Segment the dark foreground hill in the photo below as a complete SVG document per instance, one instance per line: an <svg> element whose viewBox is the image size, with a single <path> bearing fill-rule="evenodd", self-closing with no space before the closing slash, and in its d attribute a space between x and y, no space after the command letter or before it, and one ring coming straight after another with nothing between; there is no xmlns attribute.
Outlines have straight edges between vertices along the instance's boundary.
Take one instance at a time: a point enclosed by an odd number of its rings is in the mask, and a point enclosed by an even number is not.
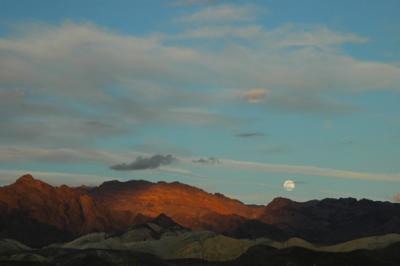
<svg viewBox="0 0 400 266"><path fill-rule="evenodd" d="M94 249L78 250L46 249L23 254L9 255L15 260L10 260L3 256L0 259L0 265L5 266L33 265L42 266L85 266L90 265L103 266L118 266L127 265L150 266L249 266L308 266L312 265L329 266L396 266L400 265L400 244L395 244L384 249L378 250L363 250L345 253L332 253L311 251L303 248L290 248L278 250L270 247L261 245L252 247L245 253L238 258L234 260L222 262L212 262L199 259L189 259L163 260L153 255L125 250L114 250ZM52 258L45 262L44 258Z"/></svg>
<svg viewBox="0 0 400 266"><path fill-rule="evenodd" d="M297 247L293 248L281 249L280 250L265 246L255 246L251 248L244 254L235 260L233 261L223 263L218 265L247 266L270 266L268 265L285 266L289 265L298 266L308 266L312 265L331 266L345 265L354 266L391 266L400 265L400 244L395 244L387 248L379 250L361 250L350 252L342 253L317 252Z"/></svg>

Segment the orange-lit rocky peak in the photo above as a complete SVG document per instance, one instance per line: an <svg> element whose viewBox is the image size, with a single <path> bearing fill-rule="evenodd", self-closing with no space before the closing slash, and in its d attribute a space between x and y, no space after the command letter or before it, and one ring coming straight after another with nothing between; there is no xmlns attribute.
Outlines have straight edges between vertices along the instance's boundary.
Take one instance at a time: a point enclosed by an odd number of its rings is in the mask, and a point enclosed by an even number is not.
<svg viewBox="0 0 400 266"><path fill-rule="evenodd" d="M50 189L54 188L50 185L40 180L36 179L31 175L30 174L26 174L17 179L15 183L10 185L12 187L17 187L15 188L24 187L29 187L39 189Z"/></svg>
<svg viewBox="0 0 400 266"><path fill-rule="evenodd" d="M7 213L12 216L23 217L22 220L33 220L39 224L45 224L53 227L59 230L74 234L79 234L99 230L101 231L110 228L118 227L120 224L114 220L114 215L102 206L96 203L86 191L79 188L73 188L63 185L59 187L55 187L34 178L30 175L24 175L13 184L4 187L0 187L0 213Z"/></svg>
<svg viewBox="0 0 400 266"><path fill-rule="evenodd" d="M34 180L35 180L31 174L26 174L22 176L15 181L17 182L30 182Z"/></svg>
<svg viewBox="0 0 400 266"><path fill-rule="evenodd" d="M37 182L37 181L42 182L33 178L35 177L33 177L33 176L29 174L26 174L22 176L15 181L15 184L33 184Z"/></svg>
<svg viewBox="0 0 400 266"><path fill-rule="evenodd" d="M49 184L38 179L36 179L30 174L26 174L18 178L14 183L7 187L31 187L39 189L41 188L52 189L62 191L69 191L74 189L65 185L61 185L60 187L56 187Z"/></svg>
<svg viewBox="0 0 400 266"><path fill-rule="evenodd" d="M217 192L218 193L213 193L213 195L224 200L226 199L235 201L240 204L244 204L243 202L237 199L230 198L225 195L221 193ZM249 206L256 207L260 207L260 205L246 205Z"/></svg>
<svg viewBox="0 0 400 266"><path fill-rule="evenodd" d="M18 215L23 211L23 215L40 223L53 226L59 230L70 232L74 235L78 235L89 232L100 231L118 230L159 217L153 220L168 225L178 224L188 228L199 228L223 231L228 227L235 225L247 218L257 218L262 212L264 207L256 206L248 206L238 201L219 194L212 194L198 188L177 182L170 183L164 182L154 183L142 180L133 180L124 182L116 181L105 182L99 186L88 189L76 188L66 186L54 187L30 176L26 175L10 186L0 188L0 212Z"/></svg>
<svg viewBox="0 0 400 266"><path fill-rule="evenodd" d="M258 206L248 206L236 200L217 194L212 194L198 188L177 182L168 183L164 182L151 183L147 181L138 180L123 182L115 181L102 184L99 188L91 190L90 194L112 211L127 212L135 214L142 214L149 217L156 217L163 213L178 223L186 227L195 228L206 228L221 229L215 227L224 226L222 220L238 220L238 217L247 218L257 218L262 212L264 207Z"/></svg>
<svg viewBox="0 0 400 266"><path fill-rule="evenodd" d="M276 197L278 198L274 198L267 206L267 209L279 209L283 207L287 206L295 202L289 199L281 197Z"/></svg>

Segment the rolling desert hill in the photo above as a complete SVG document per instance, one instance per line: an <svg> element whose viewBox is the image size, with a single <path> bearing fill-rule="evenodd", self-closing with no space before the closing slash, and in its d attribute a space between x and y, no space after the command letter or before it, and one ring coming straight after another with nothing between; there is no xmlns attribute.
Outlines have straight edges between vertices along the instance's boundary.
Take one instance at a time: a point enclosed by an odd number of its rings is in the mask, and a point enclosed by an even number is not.
<svg viewBox="0 0 400 266"><path fill-rule="evenodd" d="M281 242L265 238L255 239L235 239L208 231L193 231L177 224L171 219L164 215L160 216L122 232L116 234L92 233L78 238L70 242L54 244L40 249L32 249L13 240L0 239L0 265L7 265L149 265L281 265L397 265L400 260L399 252L400 234L394 234L364 238L334 245L326 246L311 243L301 239L294 238Z"/></svg>
<svg viewBox="0 0 400 266"><path fill-rule="evenodd" d="M155 219L117 235L101 233L93 233L63 244L50 245L54 248L72 249L85 250L89 249L118 250L128 250L132 252L140 252L154 255L164 260L183 259L202 259L210 262L214 261L231 261L236 259L247 252L251 247L263 245L280 250L291 248L302 248L310 251L332 253L346 253L361 250L374 250L383 249L400 242L400 234L391 234L379 236L366 237L332 245L327 245L315 244L299 238L291 238L285 241L277 241L266 238L248 239L238 239L229 237L209 231L193 231L176 225L168 228L162 225Z"/></svg>

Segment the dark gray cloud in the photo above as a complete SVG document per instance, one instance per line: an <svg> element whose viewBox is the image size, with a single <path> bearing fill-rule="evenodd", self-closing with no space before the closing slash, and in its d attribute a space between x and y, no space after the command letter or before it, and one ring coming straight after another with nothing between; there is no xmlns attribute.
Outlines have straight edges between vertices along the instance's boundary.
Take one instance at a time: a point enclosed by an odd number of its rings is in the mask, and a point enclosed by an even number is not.
<svg viewBox="0 0 400 266"><path fill-rule="evenodd" d="M124 163L111 166L109 167L114 170L121 171L139 170L154 169L159 167L163 165L168 165L172 163L177 160L175 157L170 154L166 155L160 155L158 154L151 157L145 158L140 156L136 158L133 162L128 164Z"/></svg>
<svg viewBox="0 0 400 266"><path fill-rule="evenodd" d="M265 133L257 132L242 132L244 133L239 133L235 134L235 137L245 138L260 137L266 136L266 134Z"/></svg>
<svg viewBox="0 0 400 266"><path fill-rule="evenodd" d="M206 158L200 158L196 160L192 160L193 163L210 164L217 164L221 163L219 159L214 157L210 157Z"/></svg>

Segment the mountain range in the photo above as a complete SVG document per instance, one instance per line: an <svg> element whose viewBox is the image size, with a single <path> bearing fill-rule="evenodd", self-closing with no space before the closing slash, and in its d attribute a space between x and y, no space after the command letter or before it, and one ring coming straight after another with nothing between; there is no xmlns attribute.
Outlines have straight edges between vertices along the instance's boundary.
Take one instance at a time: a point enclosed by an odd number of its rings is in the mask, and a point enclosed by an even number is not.
<svg viewBox="0 0 400 266"><path fill-rule="evenodd" d="M121 256L147 258L152 261L180 260L177 265L184 260L191 265L201 265L198 260L215 262L249 260L254 252L262 252L254 257L269 255L279 260L287 251L299 258L318 255L330 257L336 252L345 252L344 259L348 254L353 260L353 254L359 255L359 250L372 250L361 256L381 256L377 250L390 250L393 261L397 260L392 245L400 241L400 204L385 202L378 202L365 199L359 200L351 198L315 200L304 202L297 202L284 198L276 198L266 205L249 205L217 193L209 193L201 189L177 182L168 183L160 182L155 183L142 180L118 181L108 181L96 187L84 187L52 186L27 174L17 179L15 183L0 188L0 249L8 256L34 256L41 264L57 261L60 257L52 257L45 252L52 250L57 254L65 254L67 249L72 261L75 255L94 256L89 250L103 250L99 254L107 253L106 257Z"/></svg>
<svg viewBox="0 0 400 266"><path fill-rule="evenodd" d="M64 185L55 187L34 178L30 175L23 175L15 183L0 188L0 226L2 236L12 238L33 246L39 246L58 241L66 241L91 232L110 232L125 229L132 225L142 223L163 213L186 228L208 230L239 238L248 238L267 237L277 240L284 240L290 237L298 237L315 243L332 244L362 237L392 233L400 233L400 204L367 200L357 200L352 198L315 200L304 202L297 202L283 198L276 198L266 206L246 204L218 193L212 194L195 187L176 182L170 183L162 182L154 183L141 180L121 181L108 181L97 187L69 187Z"/></svg>

